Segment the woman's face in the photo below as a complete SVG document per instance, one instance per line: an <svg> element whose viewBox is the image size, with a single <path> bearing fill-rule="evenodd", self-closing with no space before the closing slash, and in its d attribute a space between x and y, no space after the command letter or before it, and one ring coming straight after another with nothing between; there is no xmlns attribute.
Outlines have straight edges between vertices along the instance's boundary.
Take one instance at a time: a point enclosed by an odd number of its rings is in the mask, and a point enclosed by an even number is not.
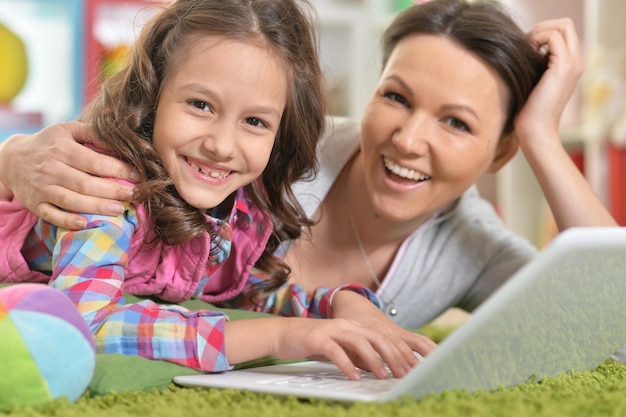
<svg viewBox="0 0 626 417"><path fill-rule="evenodd" d="M456 199L490 168L497 169L494 160L505 119L506 88L497 74L481 60L444 36L417 34L401 40L391 55L374 92L364 111L362 122L361 156L364 167L367 188L377 215L395 221L423 221L439 209Z"/></svg>

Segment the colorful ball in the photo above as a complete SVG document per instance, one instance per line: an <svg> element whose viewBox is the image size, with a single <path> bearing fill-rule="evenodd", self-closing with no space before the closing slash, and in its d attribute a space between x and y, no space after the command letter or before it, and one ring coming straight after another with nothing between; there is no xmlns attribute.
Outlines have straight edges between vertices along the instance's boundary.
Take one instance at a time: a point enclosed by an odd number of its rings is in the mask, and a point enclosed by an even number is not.
<svg viewBox="0 0 626 417"><path fill-rule="evenodd" d="M93 376L95 365L95 346L93 337L86 323L73 303L60 291L45 284L17 284L0 288L0 361L0 410L16 405L33 405L42 403L55 398L66 397L73 402L86 390Z"/></svg>

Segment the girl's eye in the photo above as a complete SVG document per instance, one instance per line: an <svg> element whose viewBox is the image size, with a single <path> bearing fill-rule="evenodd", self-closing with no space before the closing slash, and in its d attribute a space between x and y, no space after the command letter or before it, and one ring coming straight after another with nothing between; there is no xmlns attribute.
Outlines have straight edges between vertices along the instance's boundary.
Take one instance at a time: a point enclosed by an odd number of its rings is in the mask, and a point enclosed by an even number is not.
<svg viewBox="0 0 626 417"><path fill-rule="evenodd" d="M446 124L452 128L452 129L465 132L470 132L470 130L467 124L460 120L456 118L452 117L446 119Z"/></svg>
<svg viewBox="0 0 626 417"><path fill-rule="evenodd" d="M251 117L246 119L246 123L250 124L251 126L258 127L267 127L266 123L259 119L254 117Z"/></svg>
<svg viewBox="0 0 626 417"><path fill-rule="evenodd" d="M191 100L191 105L195 107L200 110L206 111L210 111L211 109L210 105L207 103L203 101L199 100L193 100L192 102Z"/></svg>
<svg viewBox="0 0 626 417"><path fill-rule="evenodd" d="M408 101L401 95L397 93L391 92L384 94L384 97L397 102L404 105L408 105Z"/></svg>

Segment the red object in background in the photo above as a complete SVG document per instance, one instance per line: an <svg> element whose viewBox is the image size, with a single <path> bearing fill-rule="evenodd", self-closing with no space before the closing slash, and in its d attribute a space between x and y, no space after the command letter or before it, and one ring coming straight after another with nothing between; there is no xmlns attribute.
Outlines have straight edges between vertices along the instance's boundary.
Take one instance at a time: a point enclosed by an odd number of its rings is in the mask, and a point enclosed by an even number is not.
<svg viewBox="0 0 626 417"><path fill-rule="evenodd" d="M85 102L89 102L98 91L103 75L101 70L106 48L99 42L94 33L94 28L98 21L103 8L108 6L123 9L128 9L128 19L124 22L120 22L120 25L130 24L134 21L134 17L142 7L168 3L171 0L85 0L85 20L86 18L85 33ZM114 31L120 28L114 27L110 28Z"/></svg>
<svg viewBox="0 0 626 417"><path fill-rule="evenodd" d="M584 151L581 146L580 148L573 148L568 150L568 152L570 156L574 163L580 171L580 172L584 174L585 170L584 169Z"/></svg>
<svg viewBox="0 0 626 417"><path fill-rule="evenodd" d="M43 113L39 112L27 112L17 111L8 106L0 106L0 130L14 130L18 131L21 129L26 129L43 125ZM1 142L3 138L0 138Z"/></svg>
<svg viewBox="0 0 626 417"><path fill-rule="evenodd" d="M608 148L609 175L609 195L610 211L620 226L626 226L626 146L619 146L609 141Z"/></svg>
<svg viewBox="0 0 626 417"><path fill-rule="evenodd" d="M616 220L620 226L626 226L626 146L618 146L609 141L608 149L609 171L609 196L610 210Z"/></svg>

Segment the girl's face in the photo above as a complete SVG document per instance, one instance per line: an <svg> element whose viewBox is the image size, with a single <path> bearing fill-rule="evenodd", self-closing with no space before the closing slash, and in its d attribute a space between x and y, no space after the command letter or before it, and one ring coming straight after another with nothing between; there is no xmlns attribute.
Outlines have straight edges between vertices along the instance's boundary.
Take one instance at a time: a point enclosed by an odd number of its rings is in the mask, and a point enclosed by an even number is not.
<svg viewBox="0 0 626 417"><path fill-rule="evenodd" d="M456 199L489 169L496 170L515 153L516 146L498 146L505 119L506 88L498 75L481 60L447 38L440 36L417 34L401 40L391 55L374 92L364 111L362 122L361 154L368 192L376 213L383 218L395 221L414 221L421 223L439 209Z"/></svg>
<svg viewBox="0 0 626 417"><path fill-rule="evenodd" d="M215 207L237 189L252 182L261 175L268 162L286 103L288 86L285 66L276 54L261 46L220 37L212 36L200 38L187 47L186 52L177 57L171 72L162 85L156 113L153 138L154 145L179 194L192 206L203 209Z"/></svg>

